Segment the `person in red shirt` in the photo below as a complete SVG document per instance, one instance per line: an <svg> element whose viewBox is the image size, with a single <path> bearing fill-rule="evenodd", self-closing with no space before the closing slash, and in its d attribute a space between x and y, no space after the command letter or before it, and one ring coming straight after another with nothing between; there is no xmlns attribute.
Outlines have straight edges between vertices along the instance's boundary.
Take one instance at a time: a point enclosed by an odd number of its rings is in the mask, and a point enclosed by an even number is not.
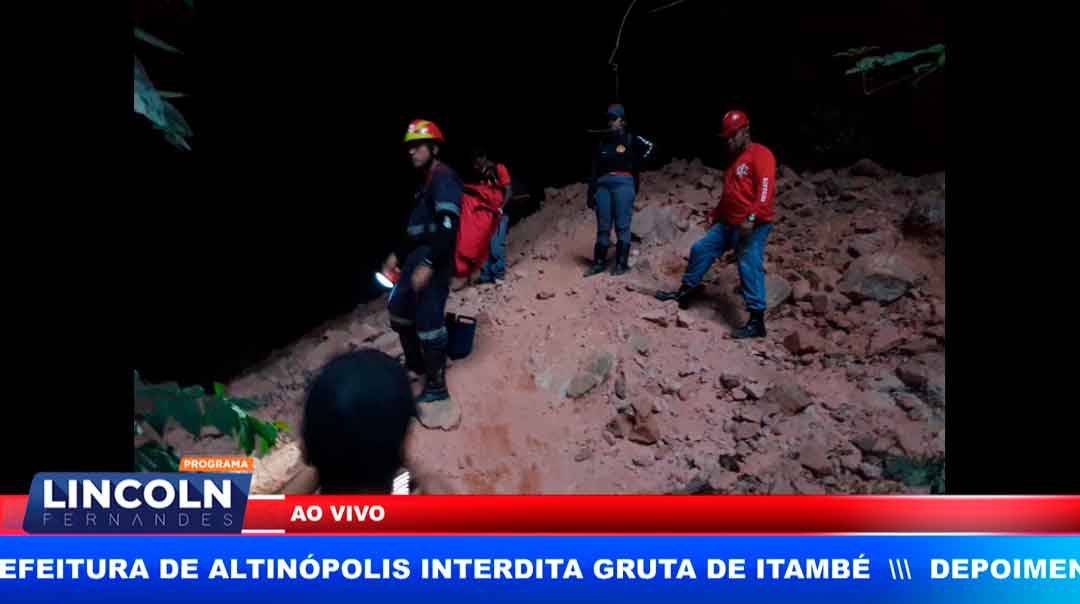
<svg viewBox="0 0 1080 604"><path fill-rule="evenodd" d="M507 168L504 164L495 162L489 159L486 151L481 148L477 148L472 152L474 169L489 187L496 188L502 195L499 210L500 217L498 225L491 239L489 255L480 275L479 283L493 283L505 279L506 264L505 260L506 238L509 226L509 216L505 210L512 196L512 181Z"/></svg>
<svg viewBox="0 0 1080 604"><path fill-rule="evenodd" d="M681 309L686 309L694 296L701 291L701 282L711 265L729 249L736 250L743 295L750 318L747 324L733 333L734 338L757 338L766 336L764 317L766 306L764 263L764 249L775 215L774 202L776 162L772 152L765 146L752 142L747 115L740 111L730 111L723 117L723 129L719 136L726 139L728 151L736 157L725 172L723 195L719 203L708 215L708 232L692 246L689 262L678 291L661 291L656 294L658 300L677 300Z"/></svg>

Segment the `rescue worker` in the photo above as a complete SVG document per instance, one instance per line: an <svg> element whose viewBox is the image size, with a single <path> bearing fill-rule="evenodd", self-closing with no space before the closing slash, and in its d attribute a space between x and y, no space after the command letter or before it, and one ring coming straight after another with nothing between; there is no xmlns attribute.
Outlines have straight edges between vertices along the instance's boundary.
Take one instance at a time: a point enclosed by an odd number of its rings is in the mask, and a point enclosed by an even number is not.
<svg viewBox="0 0 1080 604"><path fill-rule="evenodd" d="M473 150L472 157L474 169L480 177L482 182L488 186L500 189L502 193L502 202L500 208L501 217L496 231L492 237L490 244L490 254L481 272L479 279L479 283L493 283L504 279L506 267L505 258L506 240L509 224L509 215L504 211L512 196L511 178L505 164L494 162L488 159L486 151L478 148Z"/></svg>
<svg viewBox="0 0 1080 604"><path fill-rule="evenodd" d="M748 116L740 111L729 111L723 119L720 137L726 140L727 149L734 157L724 176L724 188L720 203L708 214L706 235L692 246L689 262L678 291L661 291L656 294L657 300L677 300L681 309L687 309L693 297L701 291L701 282L711 265L729 249L736 251L743 296L750 318L746 325L734 332L733 337L738 339L763 337L767 334L764 319L766 299L764 265L764 249L775 217L774 204L776 162L771 150L751 141Z"/></svg>
<svg viewBox="0 0 1080 604"><path fill-rule="evenodd" d="M389 274L400 267L400 277L390 294L389 307L391 327L400 336L407 366L412 372L427 376L424 389L417 401L420 405L450 399L445 377L448 335L445 323L445 309L453 275L456 240L459 225L462 182L454 171L439 159L440 146L446 144L442 132L434 122L418 119L410 123L404 140L414 167L420 172L421 180L414 197L414 205L407 225L407 239L384 263L383 272Z"/></svg>
<svg viewBox="0 0 1080 604"><path fill-rule="evenodd" d="M588 207L595 210L597 217L597 235L592 266L584 272L586 278L604 271L607 265L607 255L613 221L617 236L616 262L611 271L612 275L622 275L628 271L631 241L631 224L634 201L638 188L639 172L642 163L652 156L653 144L640 136L633 135L628 132L623 105L615 104L608 107L607 116L609 128L595 150L587 200Z"/></svg>

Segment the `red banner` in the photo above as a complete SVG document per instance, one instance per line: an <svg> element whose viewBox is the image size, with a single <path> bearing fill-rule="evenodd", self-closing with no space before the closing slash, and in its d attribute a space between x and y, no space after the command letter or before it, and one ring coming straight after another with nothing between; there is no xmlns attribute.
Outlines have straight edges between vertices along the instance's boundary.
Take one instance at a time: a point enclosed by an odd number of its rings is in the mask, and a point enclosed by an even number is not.
<svg viewBox="0 0 1080 604"><path fill-rule="evenodd" d="M1080 534L1080 497L880 496L289 496L252 496L245 513L244 528L247 533L280 534L341 533L368 534L690 534L964 533L1019 534ZM0 496L4 534L20 534L27 496Z"/></svg>
<svg viewBox="0 0 1080 604"><path fill-rule="evenodd" d="M892 533L1029 533L1080 534L1080 497L814 496L334 496L293 496L276 500L254 500L249 503L244 525L245 530L297 533L385 533L626 534L718 533L751 534Z"/></svg>

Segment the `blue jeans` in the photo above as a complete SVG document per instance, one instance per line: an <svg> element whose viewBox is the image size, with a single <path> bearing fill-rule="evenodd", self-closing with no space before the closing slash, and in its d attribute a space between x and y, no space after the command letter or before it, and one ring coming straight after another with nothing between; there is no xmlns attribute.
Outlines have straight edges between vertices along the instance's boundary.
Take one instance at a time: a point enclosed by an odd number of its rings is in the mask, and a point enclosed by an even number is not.
<svg viewBox="0 0 1080 604"><path fill-rule="evenodd" d="M745 242L738 261L743 296L748 310L766 310L766 300L764 262L764 250L768 236L772 229L772 224L756 224L751 234L749 241ZM704 236L692 246L687 270L681 282L689 288L697 287L713 263L723 255L729 248L739 249L739 227L721 223L713 226Z"/></svg>
<svg viewBox="0 0 1080 604"><path fill-rule="evenodd" d="M635 194L633 177L605 175L597 180L597 187L595 196L598 232L597 237L597 244L607 247L610 242L610 234L614 220L618 241L627 243L631 242L631 224Z"/></svg>
<svg viewBox="0 0 1080 604"><path fill-rule="evenodd" d="M509 223L509 216L504 214L501 219L498 227L491 240L490 247L490 255L481 272L480 280L484 282L491 282L497 279L501 279L505 278L506 265L505 259L506 239Z"/></svg>

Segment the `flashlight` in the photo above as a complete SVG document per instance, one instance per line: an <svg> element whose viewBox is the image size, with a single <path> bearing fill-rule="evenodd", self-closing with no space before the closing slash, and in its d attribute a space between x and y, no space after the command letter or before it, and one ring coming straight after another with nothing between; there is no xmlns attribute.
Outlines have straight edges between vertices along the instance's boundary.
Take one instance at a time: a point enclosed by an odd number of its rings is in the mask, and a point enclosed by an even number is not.
<svg viewBox="0 0 1080 604"><path fill-rule="evenodd" d="M375 277L378 283L383 287L387 289L393 289L400 276L400 270L395 268L394 270L387 272L378 271L375 273Z"/></svg>

